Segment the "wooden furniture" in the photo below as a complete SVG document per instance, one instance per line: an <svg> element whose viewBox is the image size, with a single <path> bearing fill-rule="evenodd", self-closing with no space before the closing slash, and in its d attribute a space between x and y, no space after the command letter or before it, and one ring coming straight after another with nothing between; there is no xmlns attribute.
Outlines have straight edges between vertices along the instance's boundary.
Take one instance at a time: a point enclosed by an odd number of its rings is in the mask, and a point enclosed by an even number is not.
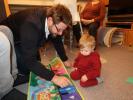
<svg viewBox="0 0 133 100"><path fill-rule="evenodd" d="M108 11L107 18L108 20L106 24L107 27L115 27L119 28L116 30L124 33L124 35L123 33L124 39L123 44L126 46L133 46L133 3L129 3L133 0L108 0L109 2L107 3L109 3L107 7L108 7Z"/></svg>
<svg viewBox="0 0 133 100"><path fill-rule="evenodd" d="M133 46L133 29L120 29L123 33L124 31L124 41L123 42L125 43L122 43L126 46Z"/></svg>
<svg viewBox="0 0 133 100"><path fill-rule="evenodd" d="M119 28L115 31L120 32L124 33L123 34L123 46L133 46L133 29L127 29L123 28Z"/></svg>
<svg viewBox="0 0 133 100"><path fill-rule="evenodd" d="M123 36L124 38L123 45L128 46L133 46L133 22L108 22L107 21L106 26L114 27L118 27L118 30L116 30L124 33ZM127 27L125 28L120 28L122 27Z"/></svg>
<svg viewBox="0 0 133 100"><path fill-rule="evenodd" d="M125 43L122 43L126 46L132 46L133 44L133 22L107 22L106 25L107 26L121 27L127 27L125 28L118 28L118 31L120 31L124 33L124 41L123 42Z"/></svg>
<svg viewBox="0 0 133 100"><path fill-rule="evenodd" d="M0 21L1 21L11 14L7 0L0 0Z"/></svg>
<svg viewBox="0 0 133 100"><path fill-rule="evenodd" d="M108 22L107 21L106 26L110 26L119 27L121 28L122 27L130 29L133 29L133 22Z"/></svg>

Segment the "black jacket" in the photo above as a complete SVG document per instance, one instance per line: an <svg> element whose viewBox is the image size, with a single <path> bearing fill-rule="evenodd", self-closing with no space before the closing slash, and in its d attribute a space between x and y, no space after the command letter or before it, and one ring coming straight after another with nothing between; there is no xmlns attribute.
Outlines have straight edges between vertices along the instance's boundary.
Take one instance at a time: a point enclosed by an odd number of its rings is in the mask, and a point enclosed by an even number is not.
<svg viewBox="0 0 133 100"><path fill-rule="evenodd" d="M21 47L22 54L22 59L24 59L24 63L25 63L27 68L31 71L38 75L39 76L44 78L48 80L50 80L53 78L54 74L53 72L48 70L39 62L37 58L38 52L39 47L40 47L46 42L45 29L45 24L46 14L47 10L42 8L36 8L32 9L29 9L21 11L17 13L11 15L6 19L0 23L0 24L8 26L12 31L13 32L15 47L18 45L22 46ZM58 37L54 38L50 35L49 34L49 38L52 42L57 52L62 60L65 61L67 60L67 56L66 56L62 41L61 36L56 36Z"/></svg>

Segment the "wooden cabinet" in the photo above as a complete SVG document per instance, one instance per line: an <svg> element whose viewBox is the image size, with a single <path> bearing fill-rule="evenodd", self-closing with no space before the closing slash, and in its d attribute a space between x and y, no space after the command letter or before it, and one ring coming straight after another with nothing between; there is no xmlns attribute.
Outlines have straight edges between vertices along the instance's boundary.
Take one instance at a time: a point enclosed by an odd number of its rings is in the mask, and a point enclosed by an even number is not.
<svg viewBox="0 0 133 100"><path fill-rule="evenodd" d="M125 21L119 21L121 22L115 21L108 21L104 24L106 24L106 27L116 27L119 29L116 31L120 31L124 33L123 36L124 38L123 45L128 46L133 46L133 22L131 21L132 22L128 21L124 20ZM109 0L104 0L105 4L109 5L107 4L109 4ZM117 15L117 16L115 17L120 18L122 17Z"/></svg>
<svg viewBox="0 0 133 100"><path fill-rule="evenodd" d="M122 32L123 34L123 45L126 46L133 46L133 29L129 29L119 28L117 30L118 32Z"/></svg>
<svg viewBox="0 0 133 100"><path fill-rule="evenodd" d="M118 29L118 31L120 31L124 33L124 38L123 45L128 46L133 46L133 22L107 22L106 25L108 27L117 27Z"/></svg>
<svg viewBox="0 0 133 100"><path fill-rule="evenodd" d="M124 35L124 45L129 46L133 46L133 29L123 29Z"/></svg>

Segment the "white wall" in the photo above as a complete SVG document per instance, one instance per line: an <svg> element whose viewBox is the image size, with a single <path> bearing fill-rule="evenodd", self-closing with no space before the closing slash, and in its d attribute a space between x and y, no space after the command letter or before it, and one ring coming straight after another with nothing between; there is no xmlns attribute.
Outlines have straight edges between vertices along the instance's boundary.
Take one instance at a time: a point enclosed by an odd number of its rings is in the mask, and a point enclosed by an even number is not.
<svg viewBox="0 0 133 100"><path fill-rule="evenodd" d="M53 5L54 0L8 0L8 3L11 5ZM81 1L79 0L80 4L81 3L85 1Z"/></svg>
<svg viewBox="0 0 133 100"><path fill-rule="evenodd" d="M52 1L54 0L8 0L8 3L12 5L52 5L53 4Z"/></svg>

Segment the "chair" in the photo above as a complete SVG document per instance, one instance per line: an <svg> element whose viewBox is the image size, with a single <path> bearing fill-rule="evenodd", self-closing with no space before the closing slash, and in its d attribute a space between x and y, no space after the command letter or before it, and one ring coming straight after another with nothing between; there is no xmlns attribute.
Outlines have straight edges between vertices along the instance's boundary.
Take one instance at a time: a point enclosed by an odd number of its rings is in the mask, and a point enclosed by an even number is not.
<svg viewBox="0 0 133 100"><path fill-rule="evenodd" d="M8 1L6 0L0 0L0 21L1 21L11 14L10 9L8 3Z"/></svg>
<svg viewBox="0 0 133 100"><path fill-rule="evenodd" d="M105 26L104 23L104 19L100 21L100 25L97 31L96 40L96 48L98 47L98 43L97 40L98 42L98 37L99 31L101 28ZM78 5L78 10L80 14L83 10L86 4L85 2L84 4L79 5L81 4ZM105 0L101 0L104 4L104 9L106 9L105 7ZM106 10L104 12L102 11L101 13L106 13Z"/></svg>

